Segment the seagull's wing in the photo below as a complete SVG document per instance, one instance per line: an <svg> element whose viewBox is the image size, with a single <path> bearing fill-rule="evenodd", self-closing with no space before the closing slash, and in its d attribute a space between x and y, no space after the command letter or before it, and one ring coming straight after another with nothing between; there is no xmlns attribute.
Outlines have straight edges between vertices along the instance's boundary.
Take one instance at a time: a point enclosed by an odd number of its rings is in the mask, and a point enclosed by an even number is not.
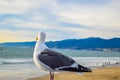
<svg viewBox="0 0 120 80"><path fill-rule="evenodd" d="M75 61L73 59L62 54L49 49L44 49L46 50L43 50L39 56L38 57L38 58L41 62L55 70L55 69L65 67L70 67L73 63L74 65Z"/></svg>

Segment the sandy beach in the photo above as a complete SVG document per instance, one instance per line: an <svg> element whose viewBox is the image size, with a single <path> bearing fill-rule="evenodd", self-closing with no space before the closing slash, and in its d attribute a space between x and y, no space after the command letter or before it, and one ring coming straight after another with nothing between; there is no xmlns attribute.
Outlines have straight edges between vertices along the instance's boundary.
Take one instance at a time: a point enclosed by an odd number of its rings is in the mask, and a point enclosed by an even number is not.
<svg viewBox="0 0 120 80"><path fill-rule="evenodd" d="M82 76L76 73L67 72L63 72L55 74L55 80L120 80L120 66L116 67L112 67L106 68L94 69L92 73L84 73ZM28 79L29 80L49 80L49 75L45 75L47 76L40 77L36 77Z"/></svg>

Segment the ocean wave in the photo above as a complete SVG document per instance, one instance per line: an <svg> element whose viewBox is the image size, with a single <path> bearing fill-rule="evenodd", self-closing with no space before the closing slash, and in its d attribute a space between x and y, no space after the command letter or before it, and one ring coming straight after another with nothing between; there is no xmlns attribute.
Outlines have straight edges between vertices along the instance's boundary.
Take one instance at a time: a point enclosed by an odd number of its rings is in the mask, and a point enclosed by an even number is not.
<svg viewBox="0 0 120 80"><path fill-rule="evenodd" d="M0 62L1 66L3 64L25 64L23 63L27 64L25 63L30 63L34 62L30 59L23 59L25 60L19 59L4 59L0 60Z"/></svg>
<svg viewBox="0 0 120 80"><path fill-rule="evenodd" d="M0 64L19 64L28 63L32 63L32 61L27 61L29 62L3 62Z"/></svg>

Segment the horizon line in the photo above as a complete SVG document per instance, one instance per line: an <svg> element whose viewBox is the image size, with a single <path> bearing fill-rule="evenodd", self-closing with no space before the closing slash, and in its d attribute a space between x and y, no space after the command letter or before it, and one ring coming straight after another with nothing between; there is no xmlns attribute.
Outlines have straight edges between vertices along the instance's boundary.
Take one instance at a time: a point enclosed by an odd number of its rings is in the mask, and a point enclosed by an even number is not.
<svg viewBox="0 0 120 80"><path fill-rule="evenodd" d="M58 40L52 40L46 41L44 42L56 41L61 41L65 40L76 39L76 40L81 39L94 38L98 38L107 40L116 38L120 38L120 37L116 37L108 38L94 37L87 37L85 38L71 38ZM3 43L11 43L24 42L35 42L37 40L31 41L33 40L29 41L12 41L6 42L8 41L4 42L0 42L0 44Z"/></svg>

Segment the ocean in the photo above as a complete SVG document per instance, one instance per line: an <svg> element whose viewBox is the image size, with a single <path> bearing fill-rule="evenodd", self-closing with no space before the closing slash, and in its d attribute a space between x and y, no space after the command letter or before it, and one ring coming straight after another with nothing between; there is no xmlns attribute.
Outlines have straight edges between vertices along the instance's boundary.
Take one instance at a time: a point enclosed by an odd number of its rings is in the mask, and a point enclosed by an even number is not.
<svg viewBox="0 0 120 80"><path fill-rule="evenodd" d="M34 63L32 58L34 49L32 48L22 48L6 47L2 47L4 48L0 49L0 74L4 74L2 75L0 75L0 80L8 80L6 79L11 78L11 80L17 80L15 79L19 80L18 78L19 76L20 80L24 80L26 78L30 76L32 77L33 76L42 76L46 74L48 74L48 72L46 72L37 68ZM106 64L115 64L120 63L120 52L111 52L107 51L109 52L101 51L95 51L79 50L62 49L52 49L59 52L60 52L65 55L72 57L77 62L82 65L88 67L92 68L96 66L102 66ZM13 72L12 74L11 76L11 72ZM17 76L16 74L17 72Z"/></svg>

